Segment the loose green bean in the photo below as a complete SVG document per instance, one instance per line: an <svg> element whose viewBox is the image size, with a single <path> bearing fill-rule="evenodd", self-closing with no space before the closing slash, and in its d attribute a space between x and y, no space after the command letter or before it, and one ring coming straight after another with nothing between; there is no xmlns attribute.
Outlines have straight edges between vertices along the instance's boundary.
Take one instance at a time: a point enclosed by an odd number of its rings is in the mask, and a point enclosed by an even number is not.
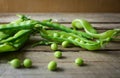
<svg viewBox="0 0 120 78"><path fill-rule="evenodd" d="M12 67L17 68L21 66L20 60L18 59L14 59L9 62L9 63Z"/></svg>
<svg viewBox="0 0 120 78"><path fill-rule="evenodd" d="M62 44L63 47L68 47L69 46L69 42L67 41L63 41Z"/></svg>
<svg viewBox="0 0 120 78"><path fill-rule="evenodd" d="M62 52L60 51L55 51L54 56L57 58L61 58L62 56Z"/></svg>
<svg viewBox="0 0 120 78"><path fill-rule="evenodd" d="M57 69L57 62L53 61L52 61L50 62L49 63L47 68L49 69L47 70L54 71Z"/></svg>
<svg viewBox="0 0 120 78"><path fill-rule="evenodd" d="M29 59L25 59L23 62L24 67L28 68L32 66L32 61Z"/></svg>
<svg viewBox="0 0 120 78"><path fill-rule="evenodd" d="M56 43L52 43L51 45L51 49L54 50L58 50L58 45Z"/></svg>
<svg viewBox="0 0 120 78"><path fill-rule="evenodd" d="M82 58L76 58L75 60L75 64L79 66L81 66L85 63L84 62Z"/></svg>

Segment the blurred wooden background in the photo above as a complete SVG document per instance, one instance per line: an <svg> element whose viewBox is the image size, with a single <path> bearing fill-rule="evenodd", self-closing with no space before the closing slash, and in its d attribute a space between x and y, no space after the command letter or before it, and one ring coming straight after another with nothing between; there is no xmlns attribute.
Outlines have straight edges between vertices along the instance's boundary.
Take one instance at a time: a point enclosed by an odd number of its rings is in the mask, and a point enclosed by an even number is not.
<svg viewBox="0 0 120 78"><path fill-rule="evenodd" d="M120 0L0 0L0 13L9 12L120 12Z"/></svg>

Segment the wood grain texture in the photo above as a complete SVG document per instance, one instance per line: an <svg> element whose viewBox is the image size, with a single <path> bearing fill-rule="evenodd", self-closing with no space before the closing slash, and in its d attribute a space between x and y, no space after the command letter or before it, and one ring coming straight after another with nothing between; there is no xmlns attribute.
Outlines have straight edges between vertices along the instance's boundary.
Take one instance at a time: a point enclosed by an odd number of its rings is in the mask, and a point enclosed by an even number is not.
<svg viewBox="0 0 120 78"><path fill-rule="evenodd" d="M9 78L7 77L11 78L15 77L16 78L24 78L22 77L29 78L57 78L55 77L60 78L75 78L79 77L84 78L104 78L102 77L107 78L119 78L119 70L116 69L119 68L119 63L113 64L115 63L111 63L103 62L105 63L97 62L98 63L94 62L86 62L86 63L90 64L85 67L80 67L73 65L75 64L69 63L59 63L59 71L55 71L55 72L48 71L46 67L47 63L40 63L34 64L39 67L34 68L36 67L29 69L14 69L5 64L1 64L0 66L4 67L4 69L2 68L0 69L5 71L0 73L2 73L1 78Z"/></svg>
<svg viewBox="0 0 120 78"><path fill-rule="evenodd" d="M63 58L59 59L57 59L53 56L54 50L53 52L50 48L50 46L41 46L31 47L32 43L33 43L42 39L41 38L38 33L37 35L33 36L31 36L30 41L24 45L24 47L18 51L14 52L2 53L0 55L0 78L120 78L120 41L114 41L110 43L104 48L97 51L88 51L84 49L77 47L64 48L59 45L59 49L63 52ZM116 28L120 28L120 14L108 13L110 14L104 13L105 14L97 13L84 14L78 13L33 13L28 13L25 15L28 15L35 19L40 20L51 18L56 19L62 24L68 27L72 27L71 26L70 24L73 19L78 18L83 18L88 20L97 30L101 32L106 30ZM28 69L23 67L16 69L12 68L7 62L14 58L18 58L22 61L26 58L30 58L33 62L33 67ZM0 24L3 23L7 23L13 20L17 19L17 16L16 18L15 13L5 13L0 14ZM58 67L57 71L52 72L52 71L47 70L47 65L49 61L51 61L54 60L58 63ZM83 58L85 62L84 66L80 67L75 65L74 62L74 60L78 57L79 57Z"/></svg>
<svg viewBox="0 0 120 78"><path fill-rule="evenodd" d="M93 1L89 0L33 0L35 1L31 0L18 0L20 1L16 0L18 1L14 0L0 0L0 12L120 12L120 4L119 6L120 0L91 0Z"/></svg>
<svg viewBox="0 0 120 78"><path fill-rule="evenodd" d="M39 78L37 77L46 78L52 78L50 77L57 78L64 78L64 77L68 78L72 78L82 76L81 78L96 78L96 77L100 78L104 77L105 78L110 78L108 77L114 78L118 78L120 77L119 73L120 73L119 67L120 69L120 51L114 51L116 52L111 51L99 52L90 52L86 51L72 52L63 52L63 54L64 58L60 59L55 59L57 58L53 57L53 52L30 52L32 53L22 51L21 53L17 52L12 53L8 53L8 55L4 54L0 56L2 56L1 59L3 61L0 61L0 68L1 78L13 78L11 77L21 78L25 77L30 78ZM29 69L23 68L15 69L10 66L7 64L6 63L7 61L12 59L13 58L20 58L22 61L25 58L31 58L33 62L33 67ZM54 60L58 62L58 67L59 69L57 71L53 72L47 70L47 65L50 60ZM86 64L82 67L76 66L74 63L75 58L78 58L76 57L80 57L84 59L85 63Z"/></svg>
<svg viewBox="0 0 120 78"><path fill-rule="evenodd" d="M108 23L109 25L109 23L113 24L120 23L120 19L119 21L120 17L120 14L118 13L0 13L0 22L4 22L2 23L7 22L9 22L14 20L18 18L16 15L17 14L24 14L31 17L32 18L38 20L50 19L51 18L55 21L57 21L63 23L69 23L73 20L77 18L80 18L88 20L90 22L94 22L92 23L96 22L100 23L98 22L102 23L100 22L104 23Z"/></svg>

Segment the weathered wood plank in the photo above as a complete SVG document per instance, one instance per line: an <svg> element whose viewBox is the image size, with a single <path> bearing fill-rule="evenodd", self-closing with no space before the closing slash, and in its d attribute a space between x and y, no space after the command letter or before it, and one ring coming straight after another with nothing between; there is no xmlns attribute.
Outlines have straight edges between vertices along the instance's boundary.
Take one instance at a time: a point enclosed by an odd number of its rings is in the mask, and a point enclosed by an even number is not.
<svg viewBox="0 0 120 78"><path fill-rule="evenodd" d="M96 29L100 30L104 30L115 29L120 28L120 24L109 24L103 23L105 24L98 23L100 24L96 23L98 24L91 23L92 26ZM61 24L64 25L68 27L72 27L72 25L70 24Z"/></svg>
<svg viewBox="0 0 120 78"><path fill-rule="evenodd" d="M103 62L105 63L98 62L100 63L92 62L88 62L87 61L88 65L81 67L75 66L74 64L70 63L58 63L59 65L58 64L59 69L58 71L52 72L47 70L47 63L39 63L35 64L36 66L36 68L26 69L23 68L19 69L15 69L11 67L6 64L1 64L0 66L2 66L0 67L0 69L5 71L1 72L1 78L5 78L9 77L10 78L12 77L21 78L25 77L30 78L40 78L38 77L43 78L52 78L50 77L57 78L55 77L60 78L64 78L62 77L69 78L77 78L79 77L84 78L88 77L86 78L104 78L102 77L107 78L119 78L120 76L119 72L120 72L117 68L119 68L120 66L115 64L119 64L120 63L113 64L115 63L107 63ZM1 68L2 67L3 67L5 68Z"/></svg>
<svg viewBox="0 0 120 78"><path fill-rule="evenodd" d="M24 46L24 48L19 51L15 52L3 53L0 54L0 78L80 78L78 77L85 78L120 78L120 46L119 41L117 42L115 41L110 43L103 49L96 51L89 51L82 49L78 47L66 48L62 48L60 45L59 48L63 53L63 58L59 59L56 59L53 55L54 52L51 50L49 46L41 46L31 47L31 44L41 39L40 36L36 35L37 36L33 36L29 39L31 40L28 44ZM33 18L36 19L41 20L49 18L53 18L58 20L60 22L69 27L70 27L70 22L74 19L79 17L84 18L91 22L93 26L97 29L101 31L108 30L106 29L120 28L120 23L119 18L120 20L120 14L106 14L108 13L103 14L89 13L91 14L70 13L66 14L60 13L43 13L29 14L27 12L27 15L29 15ZM22 68L18 69L15 69L6 63L13 58L18 58L22 61L26 58L30 58L33 62L33 67L29 69ZM0 14L0 23L5 22L9 22L17 18L14 13L9 14L5 13L7 14ZM59 68L57 71L53 72L47 70L47 65L50 60L54 60L58 62L58 66ZM74 61L76 57L80 57L83 58L85 62L85 66L81 67L75 66Z"/></svg>
<svg viewBox="0 0 120 78"><path fill-rule="evenodd" d="M24 46L24 50L29 51L43 51L47 52L52 51L50 48L50 46L43 46L45 45L39 46L31 47L31 45L29 46L28 44L25 48ZM111 51L109 50L113 51L117 51L120 50L120 43L116 42L111 42L108 44L106 44L106 46L98 50L104 51L108 50ZM86 50L79 47L75 47L63 48L60 44L59 46L59 50L66 51L73 51L73 52L82 50L82 51Z"/></svg>
<svg viewBox="0 0 120 78"><path fill-rule="evenodd" d="M23 50L22 51L5 53L0 54L0 58L1 56L0 61L2 63L6 63L10 60L14 58L20 58L22 60L25 58L31 58L34 63L47 63L52 60L53 60L63 63L73 63L75 59L75 58L79 57L83 58L87 63L87 61L90 62L88 61L95 62L120 62L120 51L75 51L77 52L70 51L66 52L62 51L63 53L63 58L59 59L56 59L53 54L55 52L51 51L47 52L41 51L35 51L37 52L33 51L29 52L28 50L27 52Z"/></svg>
<svg viewBox="0 0 120 78"><path fill-rule="evenodd" d="M77 77L86 78L96 78L98 75L98 78L115 78L119 78L120 76L120 57L120 51L113 52L113 51L102 52L96 53L90 52L84 51L86 52L65 52L64 51L63 56L67 57L66 58L60 59L56 59L53 57L53 53L46 52L48 53L42 52L36 52L28 53L30 52L24 53L26 52L18 53L10 53L22 59L25 58L31 58L33 62L33 68L27 69L23 68L17 69L12 68L12 67L5 63L0 64L0 77L3 78L8 78L6 77L13 78L11 77L22 78L24 77L29 78L39 78L37 77L46 78L51 78L49 77L58 78L73 78L71 77L79 78ZM57 71L53 72L47 70L47 65L50 60L54 60L58 62L58 67L59 69ZM82 67L79 67L74 64L74 59L78 57L82 57L85 61L85 63L86 65ZM4 60L8 60L5 57L1 59ZM6 56L10 56L12 55L8 55ZM10 57L9 58L10 60Z"/></svg>
<svg viewBox="0 0 120 78"><path fill-rule="evenodd" d="M119 21L120 17L120 14L118 13L21 13L19 14L24 14L29 16L34 19L39 20L47 19L51 18L60 22L70 22L75 19L78 18L80 18L88 20L90 22L117 22L115 23L119 22L120 24L120 19ZM0 13L0 22L9 22L14 20L18 18L17 16L16 18L16 13Z"/></svg>

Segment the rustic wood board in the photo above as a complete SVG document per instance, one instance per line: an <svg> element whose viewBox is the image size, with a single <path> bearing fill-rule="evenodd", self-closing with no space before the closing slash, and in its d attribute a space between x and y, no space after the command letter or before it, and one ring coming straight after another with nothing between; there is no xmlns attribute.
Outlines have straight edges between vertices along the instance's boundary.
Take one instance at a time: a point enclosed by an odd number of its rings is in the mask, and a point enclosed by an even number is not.
<svg viewBox="0 0 120 78"><path fill-rule="evenodd" d="M120 78L120 41L114 41L110 43L106 46L106 47L97 51L88 51L77 47L67 48L63 48L60 46L59 45L59 49L63 51L63 58L59 59L56 59L53 55L54 52L52 50L51 51L49 46L41 46L31 47L31 43L28 42L20 51L7 53L1 53L0 56L0 78ZM69 27L71 26L70 24L73 19L78 18L82 18L86 19L91 22L94 27L100 31L102 31L115 28L120 28L120 14L116 14L112 13L113 14L104 13L106 14L92 13L87 14L75 13L40 13L28 14L27 12L27 15L29 15L33 18L39 20L47 19L48 18L52 18L58 20L58 22L62 22L60 23ZM13 58L19 58L23 61L25 58L29 58L32 59L33 63L33 67L28 69L22 67L18 69L15 69L6 63ZM9 13L11 14L6 13L4 14L0 14L0 23L6 23L16 19L15 13ZM54 60L58 62L58 70L53 72L47 70L47 65L50 60ZM81 67L75 65L74 62L75 58L78 58L76 57L80 57L84 59L85 63L85 65ZM33 36L30 38L31 42L39 41L40 39L39 35L35 35L37 36Z"/></svg>
<svg viewBox="0 0 120 78"><path fill-rule="evenodd" d="M90 14L84 13L0 13L0 22L9 22L14 20L18 18L17 16L16 18L16 14L25 14L29 16L34 19L38 20L49 19L51 18L60 22L65 22L66 23L70 22L75 19L78 18L80 18L88 20L90 22L99 22L97 23L101 22L105 23L103 22L107 23L105 22L110 23L120 23L119 18L120 20L120 14L118 13L108 13L110 14L106 13L88 13Z"/></svg>

